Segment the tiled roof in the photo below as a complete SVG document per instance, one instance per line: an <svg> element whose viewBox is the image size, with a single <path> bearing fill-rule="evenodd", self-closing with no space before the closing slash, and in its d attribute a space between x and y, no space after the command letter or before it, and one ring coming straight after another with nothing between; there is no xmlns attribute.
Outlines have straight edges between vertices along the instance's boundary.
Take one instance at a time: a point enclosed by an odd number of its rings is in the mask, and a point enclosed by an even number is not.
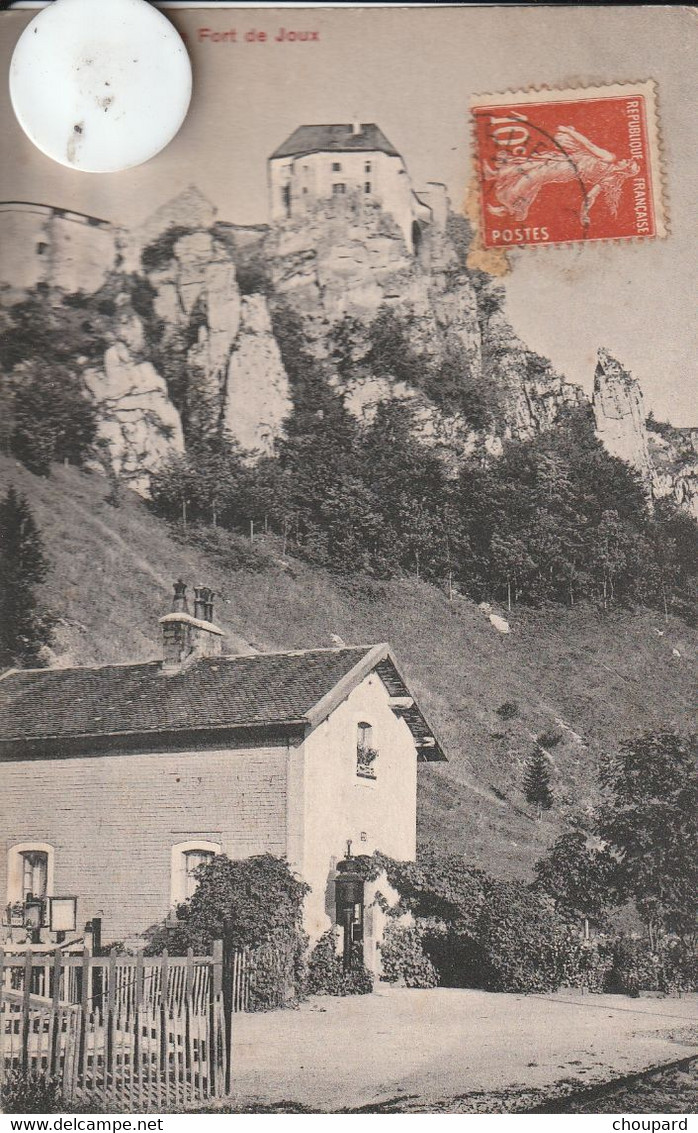
<svg viewBox="0 0 698 1133"><path fill-rule="evenodd" d="M304 125L297 128L271 155L271 159L280 158L318 152L344 152L349 151L382 152L392 156L400 156L379 127L373 123L362 123L360 132L354 134L352 124Z"/></svg>
<svg viewBox="0 0 698 1133"><path fill-rule="evenodd" d="M345 648L207 658L177 672L166 672L160 662L95 668L13 671L0 680L0 741L29 740L184 730L201 728L240 727L303 722L312 708L371 651L371 647Z"/></svg>

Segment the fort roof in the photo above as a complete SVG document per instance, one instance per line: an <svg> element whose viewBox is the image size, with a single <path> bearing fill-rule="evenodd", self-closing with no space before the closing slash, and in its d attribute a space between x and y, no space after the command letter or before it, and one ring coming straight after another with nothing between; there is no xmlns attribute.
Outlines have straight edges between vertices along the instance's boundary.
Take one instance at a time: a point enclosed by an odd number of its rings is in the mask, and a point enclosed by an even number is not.
<svg viewBox="0 0 698 1133"><path fill-rule="evenodd" d="M377 125L373 123L349 124L338 124L301 125L271 154L270 160L319 152L382 152L390 156L401 156Z"/></svg>

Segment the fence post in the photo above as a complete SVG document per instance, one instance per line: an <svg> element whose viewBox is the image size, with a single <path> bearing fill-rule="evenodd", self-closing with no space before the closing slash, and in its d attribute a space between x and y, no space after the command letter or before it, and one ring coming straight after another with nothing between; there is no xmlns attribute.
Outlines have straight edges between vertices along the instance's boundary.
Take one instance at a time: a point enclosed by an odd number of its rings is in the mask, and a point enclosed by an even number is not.
<svg viewBox="0 0 698 1133"><path fill-rule="evenodd" d="M233 921L231 917L225 917L223 924L222 984L223 1006L224 1043L224 1089L226 1097L230 1094L231 1082L232 1042L233 992L233 969L234 959L232 943Z"/></svg>
<svg viewBox="0 0 698 1133"><path fill-rule="evenodd" d="M78 1026L79 1030L78 1055L76 1073L77 1084L81 1084L82 1096L84 1097L87 1082L86 1045L87 1020L90 998L90 954L86 947L83 952L81 971L81 999Z"/></svg>
<svg viewBox="0 0 698 1133"><path fill-rule="evenodd" d="M194 971L193 950L190 946L187 951L185 976L185 1081L184 1100L196 1101L195 1089L195 1061L193 1053L192 1024L192 1018Z"/></svg>
<svg viewBox="0 0 698 1133"><path fill-rule="evenodd" d="M106 1056L105 1091L109 1088L109 1078L114 1086L114 1021L116 997L116 951L112 948L109 954L106 1023Z"/></svg>
<svg viewBox="0 0 698 1133"><path fill-rule="evenodd" d="M28 1069L29 1057L30 1004L31 985L33 970L33 957L30 947L27 947L25 955L23 996L22 1005L22 1070L26 1073Z"/></svg>
<svg viewBox="0 0 698 1133"><path fill-rule="evenodd" d="M158 1095L160 1099L162 1085L164 1085L164 1091L165 1105L169 1099L169 1035L168 1030L169 1008L169 959L168 950L164 949L161 958L160 971L161 975L160 984L160 1034L159 1039L162 1082L158 1084Z"/></svg>
<svg viewBox="0 0 698 1133"><path fill-rule="evenodd" d="M222 1083L223 1072L222 1043L223 1037L219 1024L220 1016L219 1011L222 995L222 976L223 944L222 940L216 940L213 944L210 1003L209 1034L209 1067L211 1092L213 1096L220 1096Z"/></svg>
<svg viewBox="0 0 698 1133"><path fill-rule="evenodd" d="M51 1037L50 1066L50 1073L53 1077L58 1074L60 1059L60 989L62 969L62 960L61 949L56 947L54 954L51 1023L50 1027Z"/></svg>
<svg viewBox="0 0 698 1133"><path fill-rule="evenodd" d="M4 949L0 943L0 1084L4 1081L5 1074L4 1055L4 1046L5 1024L4 1001L5 974L4 961Z"/></svg>
<svg viewBox="0 0 698 1133"><path fill-rule="evenodd" d="M143 1000L144 982L144 969L143 950L139 948L136 958L135 987L134 1018L133 1022L134 1032L134 1044L132 1062L132 1079L137 1088L137 1094L139 1106L142 1110L143 1104L143 1084L141 1048L141 1016Z"/></svg>

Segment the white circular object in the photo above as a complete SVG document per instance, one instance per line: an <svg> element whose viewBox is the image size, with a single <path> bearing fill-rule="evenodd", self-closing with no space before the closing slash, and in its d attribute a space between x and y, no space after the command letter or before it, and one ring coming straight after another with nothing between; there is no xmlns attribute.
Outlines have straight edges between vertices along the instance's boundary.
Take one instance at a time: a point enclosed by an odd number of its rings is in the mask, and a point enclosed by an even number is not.
<svg viewBox="0 0 698 1133"><path fill-rule="evenodd" d="M163 149L177 133L183 122L191 100L192 80L191 65L182 39L168 19L144 0L57 0L30 22L17 43L10 68L10 92L15 115L26 134L43 153L63 165L86 172L114 172L142 164Z"/></svg>

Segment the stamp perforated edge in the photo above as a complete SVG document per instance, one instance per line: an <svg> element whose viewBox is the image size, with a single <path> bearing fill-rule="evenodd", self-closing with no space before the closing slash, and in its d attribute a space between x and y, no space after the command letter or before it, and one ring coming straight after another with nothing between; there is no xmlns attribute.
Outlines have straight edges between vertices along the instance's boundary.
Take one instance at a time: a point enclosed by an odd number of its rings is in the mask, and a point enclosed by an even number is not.
<svg viewBox="0 0 698 1133"><path fill-rule="evenodd" d="M479 222L481 226L481 180L477 171L478 151L474 110L491 106L515 106L598 98L626 97L639 94L645 99L650 178L654 205L656 232L650 239L664 239L671 233L666 188L666 176L660 126L658 85L655 79L644 79L593 85L561 86L542 85L471 95L469 102L473 175L477 186ZM561 247L636 243L647 243L647 236L609 236L591 241L559 240L546 243L511 245L506 249L506 255L524 248L535 253L542 249ZM485 248L484 243L480 243L479 252L486 257L488 253L505 250ZM480 228L477 234L479 243L483 238ZM506 274L500 269L494 274Z"/></svg>

